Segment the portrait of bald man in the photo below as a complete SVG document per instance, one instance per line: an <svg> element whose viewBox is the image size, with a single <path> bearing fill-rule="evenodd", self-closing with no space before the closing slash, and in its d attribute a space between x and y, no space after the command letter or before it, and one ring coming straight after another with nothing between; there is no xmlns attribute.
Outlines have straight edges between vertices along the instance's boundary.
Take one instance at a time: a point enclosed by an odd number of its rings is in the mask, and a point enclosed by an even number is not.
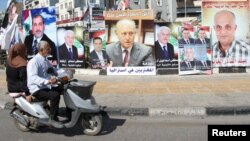
<svg viewBox="0 0 250 141"><path fill-rule="evenodd" d="M152 52L152 48L142 44L135 42L136 30L136 25L134 21L133 20L125 19L121 19L123 20L119 20L116 24L116 34L119 40L120 41L107 45L106 50L106 52L110 60L110 66L116 67L129 66L154 66L155 62L153 58Z"/></svg>
<svg viewBox="0 0 250 141"><path fill-rule="evenodd" d="M72 30L68 30L65 32L64 41L65 39L65 43L60 46L59 49L59 60L77 60L78 58L78 53L77 49L73 44L73 43L75 36L73 31Z"/></svg>
<svg viewBox="0 0 250 141"><path fill-rule="evenodd" d="M235 34L237 29L236 18L235 14L233 12L226 10L222 10L218 12L217 12L214 17L214 26L213 26L218 41L213 45L213 61L219 61L223 63L219 65L222 66L238 66L239 62L246 61L246 65L250 65L250 45L243 41L239 39L236 39Z"/></svg>

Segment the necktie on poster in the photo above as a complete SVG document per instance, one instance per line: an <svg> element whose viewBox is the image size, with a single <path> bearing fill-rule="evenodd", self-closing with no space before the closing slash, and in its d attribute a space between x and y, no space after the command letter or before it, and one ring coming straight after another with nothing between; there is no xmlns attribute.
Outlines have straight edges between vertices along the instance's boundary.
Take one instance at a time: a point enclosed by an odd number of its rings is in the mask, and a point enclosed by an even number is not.
<svg viewBox="0 0 250 141"><path fill-rule="evenodd" d="M165 45L164 47L163 45L164 57L167 61L169 58L168 52Z"/></svg>
<svg viewBox="0 0 250 141"><path fill-rule="evenodd" d="M34 56L38 51L37 50L37 38L36 40L35 38L34 43L32 47L32 52Z"/></svg>
<svg viewBox="0 0 250 141"><path fill-rule="evenodd" d="M123 67L124 66L127 64L128 64L129 61L128 56L128 50L124 50L125 55L123 63Z"/></svg>
<svg viewBox="0 0 250 141"><path fill-rule="evenodd" d="M73 53L71 48L69 48L70 59L73 60Z"/></svg>

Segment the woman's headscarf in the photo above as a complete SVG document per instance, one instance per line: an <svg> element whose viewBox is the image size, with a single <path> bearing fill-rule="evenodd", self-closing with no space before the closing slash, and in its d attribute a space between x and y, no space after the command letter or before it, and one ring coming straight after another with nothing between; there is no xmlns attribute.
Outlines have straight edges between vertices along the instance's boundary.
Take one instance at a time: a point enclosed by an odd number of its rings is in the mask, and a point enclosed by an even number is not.
<svg viewBox="0 0 250 141"><path fill-rule="evenodd" d="M8 63L10 67L16 68L20 67L25 66L27 65L26 56L26 49L24 45L25 44L19 43L18 43L14 45L9 49L9 57L8 55L7 63Z"/></svg>

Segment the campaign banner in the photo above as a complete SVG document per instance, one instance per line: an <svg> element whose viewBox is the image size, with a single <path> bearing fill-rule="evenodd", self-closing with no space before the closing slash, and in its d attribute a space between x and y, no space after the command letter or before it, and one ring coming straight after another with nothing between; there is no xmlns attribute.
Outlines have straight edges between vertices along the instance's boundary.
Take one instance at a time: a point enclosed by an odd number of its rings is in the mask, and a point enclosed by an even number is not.
<svg viewBox="0 0 250 141"><path fill-rule="evenodd" d="M107 70L107 75L156 75L156 67L154 66L146 66L144 67L108 67Z"/></svg>
<svg viewBox="0 0 250 141"><path fill-rule="evenodd" d="M38 51L37 46L40 41L47 41L49 44L51 48L51 53L48 58L51 62L53 65L57 65L57 49L55 44L57 43L56 24L56 15L55 8L53 5L52 7L42 8L33 9L27 10L23 10L22 13L22 23L24 31L23 33L25 37L24 43L27 48L27 51L28 59L31 59Z"/></svg>
<svg viewBox="0 0 250 141"><path fill-rule="evenodd" d="M103 10L99 10L91 9L91 26L90 30L93 31L100 30L104 30L105 28L105 22L103 14Z"/></svg>
<svg viewBox="0 0 250 141"><path fill-rule="evenodd" d="M7 50L13 45L20 42L23 42L24 38L24 37L22 34L22 27L18 26L21 25L21 16L20 16L22 12L22 0L4 0L6 1L1 1L1 5L0 10L2 12L4 12L2 16L1 14L0 25L1 25L0 30L0 49L3 50Z"/></svg>
<svg viewBox="0 0 250 141"><path fill-rule="evenodd" d="M247 39L249 32L249 19L250 15L249 6L249 1L245 0L215 0L211 1L205 0L207 1L202 1L202 25L212 26L213 30L211 35L212 55L212 61L213 67L237 67L242 66L242 67L250 65L250 46Z"/></svg>
<svg viewBox="0 0 250 141"><path fill-rule="evenodd" d="M57 30L57 38L58 42L57 43L59 59L59 67L62 68L84 68L85 66L85 58L84 51L85 49L83 43L83 31L84 31L83 27L75 26L70 26L68 27L58 27Z"/></svg>
<svg viewBox="0 0 250 141"><path fill-rule="evenodd" d="M107 66L109 62L109 59L105 50L106 48L106 42L107 38L105 32L105 30L101 30L99 31L90 32L89 34L90 46L89 45L90 51L90 60L91 68L94 69L106 69Z"/></svg>
<svg viewBox="0 0 250 141"><path fill-rule="evenodd" d="M210 74L212 73L211 68L211 54L207 53L207 49L206 45L202 44L194 44L196 45L185 44L184 46L179 48L179 75L196 74Z"/></svg>
<svg viewBox="0 0 250 141"><path fill-rule="evenodd" d="M178 56L179 52L178 35L178 27L181 26L181 23L177 23L167 22L165 23L155 23L154 28L155 26L155 43L154 41L155 51L156 67L159 68L178 68Z"/></svg>

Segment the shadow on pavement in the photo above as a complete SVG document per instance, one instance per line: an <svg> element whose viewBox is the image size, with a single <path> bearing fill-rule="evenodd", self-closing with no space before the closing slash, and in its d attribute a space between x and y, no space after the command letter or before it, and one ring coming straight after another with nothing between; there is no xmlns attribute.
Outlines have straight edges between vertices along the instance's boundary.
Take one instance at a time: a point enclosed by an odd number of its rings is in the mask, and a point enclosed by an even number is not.
<svg viewBox="0 0 250 141"><path fill-rule="evenodd" d="M110 118L108 115L104 117L103 120L104 123L102 131L99 135L106 135L111 133L119 126L121 126L125 123L126 119Z"/></svg>
<svg viewBox="0 0 250 141"><path fill-rule="evenodd" d="M69 137L79 135L84 135L83 130L79 121L74 127L70 128L57 129L52 127L40 127L37 131L33 131L33 132L38 133L47 133L62 134ZM110 118L107 114L104 118L103 116L103 127L101 132L96 136L100 136L105 135L112 133L115 129L116 131L117 126L121 126L125 123L126 119Z"/></svg>

